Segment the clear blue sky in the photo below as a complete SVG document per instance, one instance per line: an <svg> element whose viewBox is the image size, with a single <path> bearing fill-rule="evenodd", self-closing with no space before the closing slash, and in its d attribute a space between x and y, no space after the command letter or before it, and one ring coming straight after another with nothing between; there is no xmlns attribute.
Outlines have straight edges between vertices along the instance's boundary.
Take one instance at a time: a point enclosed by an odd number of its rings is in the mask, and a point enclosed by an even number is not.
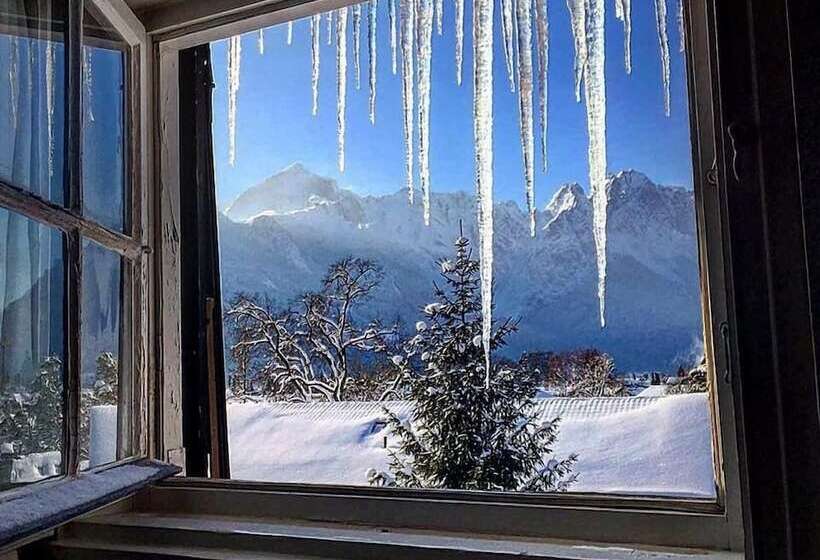
<svg viewBox="0 0 820 560"><path fill-rule="evenodd" d="M326 46L325 19L322 23L319 115L312 117L309 19L295 21L293 45L287 46L285 23L265 30L265 55L258 54L255 32L242 37L241 79L238 98L236 166L228 166L226 40L212 44L215 83L214 102L214 139L219 205L224 206L240 193L296 160L315 172L336 179L340 185L367 194L391 193L403 187L405 181L401 91L401 60L398 75L391 74L387 0L380 0L378 15L378 69L376 126L368 121L367 6L363 7L361 60L362 70L361 90L356 91L353 70L352 12L348 22L347 171L339 174L336 162L336 125L335 46ZM640 170L659 183L692 187L684 57L679 51L676 0L668 0L668 30L672 64L672 117L664 117L660 59L653 3L642 2L633 5L633 74L624 73L622 24L615 18L613 4L607 1L606 48L608 168L611 173L628 167ZM471 2L465 2L464 80L460 88L455 82L453 1L445 0L444 35L433 35L431 102L431 182L433 191L473 190L474 166L472 131L472 73ZM586 121L584 105L575 101L573 86L573 44L565 0L548 0L550 25L548 172L542 174L538 156L535 182L538 206L545 205L559 185L576 180L588 190ZM509 92L496 8L494 138L496 198L525 204L516 94Z"/></svg>

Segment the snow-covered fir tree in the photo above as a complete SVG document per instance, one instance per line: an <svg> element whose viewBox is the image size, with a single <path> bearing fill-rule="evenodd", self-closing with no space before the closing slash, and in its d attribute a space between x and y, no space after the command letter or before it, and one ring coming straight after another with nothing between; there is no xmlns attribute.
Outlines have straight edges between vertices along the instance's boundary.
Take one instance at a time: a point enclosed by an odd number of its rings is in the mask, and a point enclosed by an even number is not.
<svg viewBox="0 0 820 560"><path fill-rule="evenodd" d="M118 395L118 382L119 366L117 357L110 352L103 352L96 358L95 381L93 389L91 393L91 399L94 405L108 405L117 403Z"/></svg>
<svg viewBox="0 0 820 560"><path fill-rule="evenodd" d="M11 454L17 456L61 450L63 441L63 367L60 358L52 356L44 359L28 385L0 395L0 444L8 444ZM93 387L82 389L80 403L80 459L85 460L89 457L90 434L90 408L103 405L117 405L119 366L117 357L108 351L97 356Z"/></svg>
<svg viewBox="0 0 820 560"><path fill-rule="evenodd" d="M8 444L14 455L23 455L60 449L63 435L62 422L62 363L57 357L50 357L45 359L36 372L29 386L0 396L0 443Z"/></svg>
<svg viewBox="0 0 820 560"><path fill-rule="evenodd" d="M542 423L533 409L538 380L533 374L508 366L494 366L487 377L482 342L482 310L478 261L473 259L469 241L462 235L455 242L455 259L440 261L442 286L435 285L435 301L424 308L425 320L416 324L416 333L407 344L404 355L394 356L393 361L404 373L408 393L415 406L412 422L403 421L387 409L389 426L399 445L390 448L390 474L371 471L367 475L372 484L394 484L399 486L481 490L564 491L577 477L571 472L576 459L574 455L560 461L549 457L558 432L558 421ZM516 322L507 320L492 331L490 350L498 349L517 328Z"/></svg>

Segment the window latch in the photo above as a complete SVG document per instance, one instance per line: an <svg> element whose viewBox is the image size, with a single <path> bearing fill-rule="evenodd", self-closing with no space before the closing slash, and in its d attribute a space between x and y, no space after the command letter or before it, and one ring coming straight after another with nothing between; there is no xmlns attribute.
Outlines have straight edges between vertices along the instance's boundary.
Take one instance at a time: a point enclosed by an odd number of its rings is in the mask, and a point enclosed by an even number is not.
<svg viewBox="0 0 820 560"><path fill-rule="evenodd" d="M730 332L728 323L725 321L720 324L719 328L724 347L724 357L726 361L723 377L726 383L731 384L732 382L732 377L733 359L731 347Z"/></svg>
<svg viewBox="0 0 820 560"><path fill-rule="evenodd" d="M717 161L716 157L711 166L706 173L706 180L709 185L713 187L718 187L718 176Z"/></svg>
<svg viewBox="0 0 820 560"><path fill-rule="evenodd" d="M746 146L750 145L754 137L754 131L752 127L742 122L734 121L728 125L727 130L731 143L732 153L732 172L736 181L741 182L740 160L741 158L741 152Z"/></svg>

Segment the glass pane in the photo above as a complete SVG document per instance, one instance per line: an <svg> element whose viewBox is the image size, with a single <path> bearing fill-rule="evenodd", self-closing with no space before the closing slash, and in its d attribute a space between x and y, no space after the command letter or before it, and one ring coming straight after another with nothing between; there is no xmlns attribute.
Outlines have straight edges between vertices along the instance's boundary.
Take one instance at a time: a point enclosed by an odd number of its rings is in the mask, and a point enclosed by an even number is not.
<svg viewBox="0 0 820 560"><path fill-rule="evenodd" d="M63 438L63 402L64 270L62 234L10 211L0 209L0 489L61 474L61 454Z"/></svg>
<svg viewBox="0 0 820 560"><path fill-rule="evenodd" d="M0 100L0 181L34 193L55 203L63 203L64 62L65 56L61 29L64 9L61 2L54 3L30 0L0 0Z"/></svg>
<svg viewBox="0 0 820 560"><path fill-rule="evenodd" d="M563 491L715 498L710 409L706 378L685 62L674 9L663 16L664 3L633 3L631 74L625 69L623 26L611 13L604 25L595 9L573 22L562 3L550 5L548 70L543 55L543 14L527 13L530 2L518 2L518 25L508 29L509 73L504 28L496 17L493 49L478 49L483 56L493 54L493 88L482 91L480 102L492 96L492 142L482 130L474 143L474 35L473 3L465 2L462 69L457 64L456 2L444 2L442 36L431 13L438 2L420 0L416 29L400 29L396 72L392 66L389 2L360 4L213 43L213 131L228 388L228 423L232 477L270 481L518 491ZM475 197L476 151L492 148L493 197ZM492 229L477 225L477 205L494 199ZM495 338L486 344L483 309L493 310ZM587 44L582 32L596 45L583 61L574 50ZM601 204L606 202L606 251L602 247ZM606 271L606 297L599 297L599 269ZM492 232L492 258L479 248ZM493 282L482 290L480 278L492 272ZM606 326L601 325L600 302L605 302ZM586 84L574 73L585 68Z"/></svg>
<svg viewBox="0 0 820 560"><path fill-rule="evenodd" d="M125 145L125 118L126 44L96 11L87 9L85 15L83 71L83 171L84 215L112 229L123 231L126 226L125 214L127 193Z"/></svg>
<svg viewBox="0 0 820 560"><path fill-rule="evenodd" d="M123 263L120 256L90 241L84 241L83 246L83 268L81 350L82 354L81 392L81 417L80 446L81 468L87 468L115 461L118 457L118 435L122 421L119 409L123 368L121 363L122 293Z"/></svg>

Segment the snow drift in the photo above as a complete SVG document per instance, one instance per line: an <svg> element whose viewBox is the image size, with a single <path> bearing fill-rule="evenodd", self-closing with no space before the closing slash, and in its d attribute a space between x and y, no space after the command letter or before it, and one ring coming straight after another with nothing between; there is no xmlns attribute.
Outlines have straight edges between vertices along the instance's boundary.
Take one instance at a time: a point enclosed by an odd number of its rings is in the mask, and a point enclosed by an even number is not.
<svg viewBox="0 0 820 560"><path fill-rule="evenodd" d="M708 398L705 393L651 398L637 397L584 399L552 398L539 400L538 413L544 420L561 417L555 455L560 458L576 452L578 480L570 491L701 498L715 497ZM339 402L303 404L277 403L234 403L227 405L232 477L236 479L326 484L367 485L365 472L371 468L387 470L389 458L384 444L393 445L379 402ZM413 406L407 402L390 402L385 405L399 417L410 417Z"/></svg>

